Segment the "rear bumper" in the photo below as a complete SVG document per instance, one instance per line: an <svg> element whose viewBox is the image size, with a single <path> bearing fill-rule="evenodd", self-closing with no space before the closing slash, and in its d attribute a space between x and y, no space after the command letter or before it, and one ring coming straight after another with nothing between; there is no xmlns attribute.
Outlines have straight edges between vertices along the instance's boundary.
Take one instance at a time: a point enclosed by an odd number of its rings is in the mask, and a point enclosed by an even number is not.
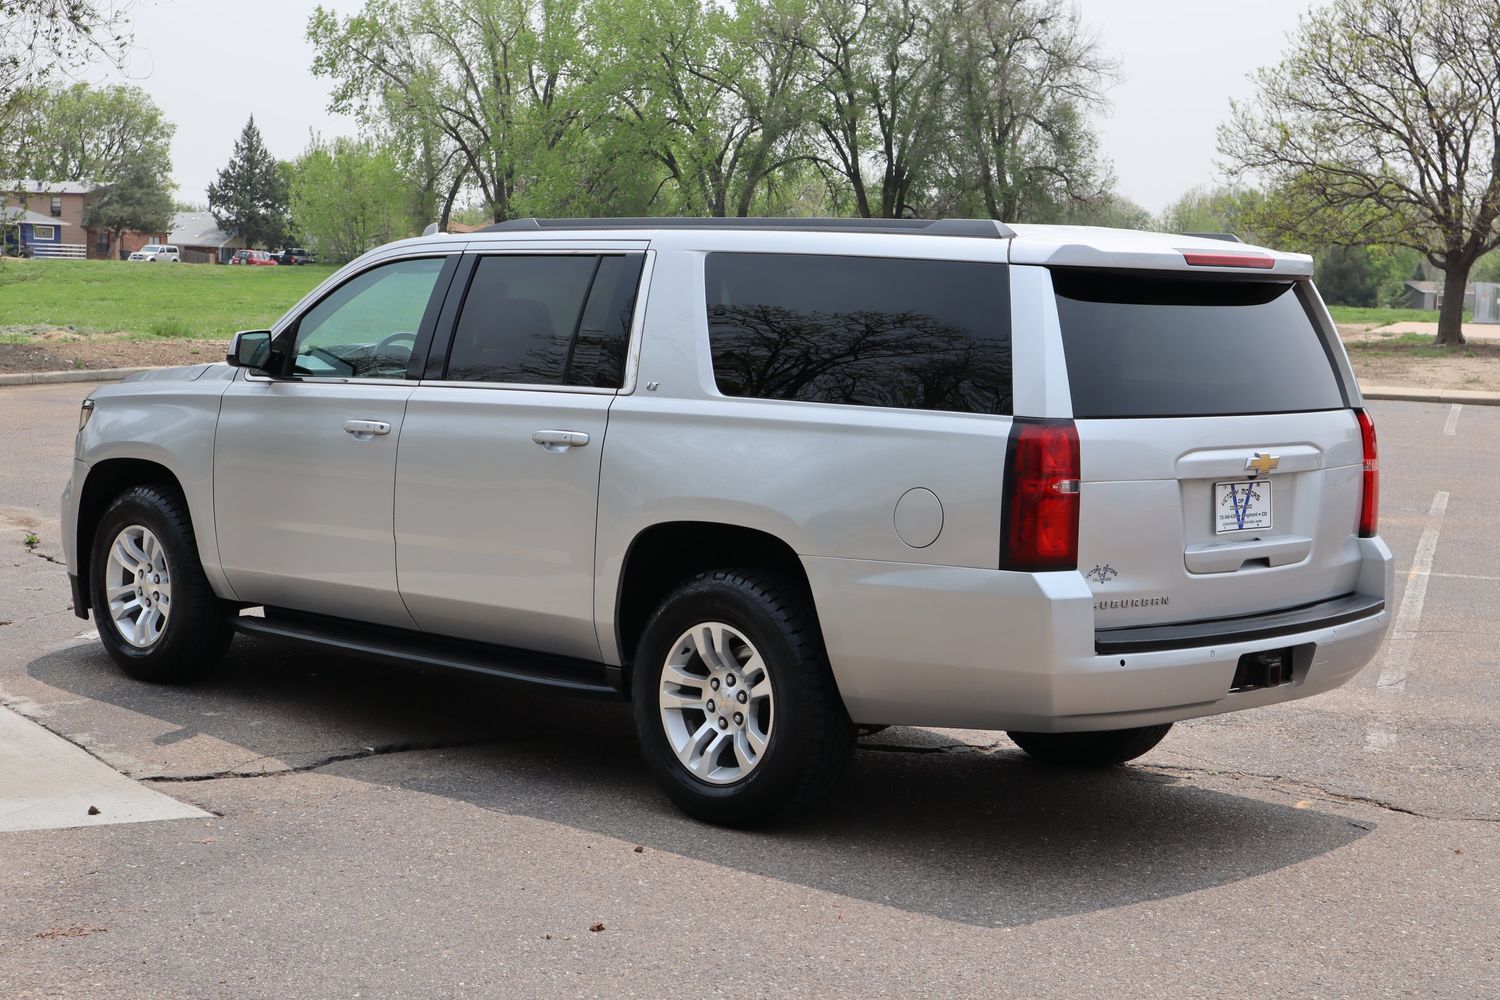
<svg viewBox="0 0 1500 1000"><path fill-rule="evenodd" d="M1146 630L1110 630L1136 633L1127 652L1097 651L1092 592L1078 573L1031 574L821 558L804 558L834 672L850 714L857 722L1047 732L1084 731L1151 725L1288 701L1324 692L1345 683L1375 656L1390 624L1386 603L1393 577L1390 552L1379 539L1361 539L1362 569L1355 597L1310 614L1256 615L1256 629L1242 628L1251 618L1222 620L1189 645L1182 631L1153 646ZM1292 681L1275 687L1230 693L1241 655L1297 647Z"/></svg>
<svg viewBox="0 0 1500 1000"><path fill-rule="evenodd" d="M1217 620L1168 625L1155 625L1098 629L1095 633L1095 652L1102 655L1132 654L1172 649L1186 649L1273 639L1358 622L1386 610L1383 598L1351 593L1342 597L1289 609Z"/></svg>

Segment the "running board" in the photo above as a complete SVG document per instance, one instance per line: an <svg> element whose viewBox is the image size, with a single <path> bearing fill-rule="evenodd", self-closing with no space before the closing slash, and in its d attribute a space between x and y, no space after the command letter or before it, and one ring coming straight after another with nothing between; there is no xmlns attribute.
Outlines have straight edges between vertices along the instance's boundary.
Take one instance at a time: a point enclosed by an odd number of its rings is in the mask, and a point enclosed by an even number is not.
<svg viewBox="0 0 1500 1000"><path fill-rule="evenodd" d="M586 695L618 698L622 696L621 670L596 662L464 640L451 639L418 632L266 607L266 617L237 616L231 620L236 630L242 634L279 640L368 659L478 674L496 678L545 686Z"/></svg>

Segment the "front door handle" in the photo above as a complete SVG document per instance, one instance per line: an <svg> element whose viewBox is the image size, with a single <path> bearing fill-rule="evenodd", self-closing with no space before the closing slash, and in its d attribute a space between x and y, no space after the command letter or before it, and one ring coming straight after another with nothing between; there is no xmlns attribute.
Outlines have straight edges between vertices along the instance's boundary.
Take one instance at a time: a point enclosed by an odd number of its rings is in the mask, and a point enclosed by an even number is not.
<svg viewBox="0 0 1500 1000"><path fill-rule="evenodd" d="M550 452L561 452L571 448L586 446L590 440L590 436L587 432L564 430L538 430L533 433L532 440Z"/></svg>
<svg viewBox="0 0 1500 1000"><path fill-rule="evenodd" d="M391 424L385 421L352 419L344 422L343 430L359 440L368 440L375 436L388 435L391 430Z"/></svg>

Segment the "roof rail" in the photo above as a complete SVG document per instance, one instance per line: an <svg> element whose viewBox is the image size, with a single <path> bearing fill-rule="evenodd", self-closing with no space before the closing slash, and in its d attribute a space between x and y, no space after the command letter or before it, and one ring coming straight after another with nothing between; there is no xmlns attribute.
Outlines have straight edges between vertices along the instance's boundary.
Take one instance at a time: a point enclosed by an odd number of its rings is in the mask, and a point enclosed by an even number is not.
<svg viewBox="0 0 1500 1000"><path fill-rule="evenodd" d="M1224 241L1236 243L1243 243L1244 241L1237 235L1233 233L1217 232L1194 232L1181 234L1186 236Z"/></svg>
<svg viewBox="0 0 1500 1000"><path fill-rule="evenodd" d="M737 218L635 217L631 218L568 219L519 218L485 227L481 232L504 232L554 230L653 229L684 229L787 230L813 232L859 232L1003 239L1014 237L1014 231L999 221L984 219L946 219L934 220L912 219L818 218L761 217Z"/></svg>

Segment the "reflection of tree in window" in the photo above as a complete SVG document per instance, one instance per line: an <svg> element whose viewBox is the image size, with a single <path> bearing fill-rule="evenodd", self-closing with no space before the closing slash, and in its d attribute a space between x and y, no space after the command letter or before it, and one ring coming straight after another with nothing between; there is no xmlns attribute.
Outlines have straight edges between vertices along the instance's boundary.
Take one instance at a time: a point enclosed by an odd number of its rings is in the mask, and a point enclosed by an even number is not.
<svg viewBox="0 0 1500 1000"><path fill-rule="evenodd" d="M969 334L921 313L799 313L776 306L760 306L712 308L709 315L714 347L715 374L720 390L730 395L874 406L990 413L1010 412L1010 346L996 341L977 341Z"/></svg>

